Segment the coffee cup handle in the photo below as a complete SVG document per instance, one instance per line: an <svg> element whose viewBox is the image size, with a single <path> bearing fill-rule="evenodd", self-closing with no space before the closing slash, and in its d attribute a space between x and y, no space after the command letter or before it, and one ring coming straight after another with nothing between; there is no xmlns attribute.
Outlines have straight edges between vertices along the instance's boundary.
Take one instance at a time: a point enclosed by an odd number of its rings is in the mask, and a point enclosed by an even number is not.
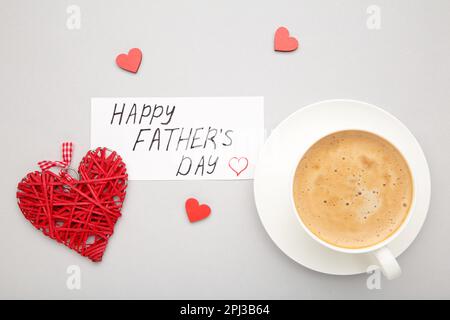
<svg viewBox="0 0 450 320"><path fill-rule="evenodd" d="M383 274L388 280L392 280L400 277L402 273L401 268L392 252L386 247L384 247L374 252L375 257L378 263Z"/></svg>

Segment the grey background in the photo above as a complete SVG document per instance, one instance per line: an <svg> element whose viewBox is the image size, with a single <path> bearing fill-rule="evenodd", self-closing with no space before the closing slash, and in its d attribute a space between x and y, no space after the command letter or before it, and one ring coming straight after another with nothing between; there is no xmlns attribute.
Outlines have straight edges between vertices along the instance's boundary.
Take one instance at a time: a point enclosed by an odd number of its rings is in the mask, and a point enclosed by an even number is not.
<svg viewBox="0 0 450 320"><path fill-rule="evenodd" d="M417 1L401 0L219 1L87 1L35 1L1 0L0 19L1 176L0 183L0 298L289 298L450 298L450 218L448 202L450 189L448 141L450 137L450 0ZM75 164L89 148L90 97L102 96L254 96L265 96L266 127L270 129L298 108L323 99L344 98L361 100L381 106L402 120L411 130L422 145L431 167L433 193L429 217L419 237L399 259L405 274L395 282L382 281L382 290L370 291L366 288L367 275L341 277L319 274L294 263L273 245L260 222L253 202L252 181L174 182L130 182L122 219L118 223L101 264L95 264L40 234L22 216L16 204L15 193L17 183L27 172L37 169L37 160L60 158L59 144L67 139L76 142ZM211 218L194 225L188 223L183 209L185 198L195 196L212 206ZM300 50L290 54L273 53L273 33L278 26L287 26L300 42ZM115 55L137 46L143 50L143 62L137 75L127 73L115 67ZM81 7L81 29L73 31L66 29L66 7L75 3ZM82 288L78 291L68 291L66 267L77 264L82 270ZM368 30L366 9L373 3L382 8L382 30Z"/></svg>

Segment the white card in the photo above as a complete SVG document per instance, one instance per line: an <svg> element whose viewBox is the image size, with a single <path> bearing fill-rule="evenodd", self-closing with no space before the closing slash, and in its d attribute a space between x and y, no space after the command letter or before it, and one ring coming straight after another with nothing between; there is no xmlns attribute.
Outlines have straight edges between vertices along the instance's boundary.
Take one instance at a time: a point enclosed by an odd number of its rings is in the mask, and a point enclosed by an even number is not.
<svg viewBox="0 0 450 320"><path fill-rule="evenodd" d="M128 98L91 98L91 148L106 147L119 153L126 164L130 180L193 180L210 179L219 180L252 179L255 165L260 148L264 141L264 97L175 97Z"/></svg>

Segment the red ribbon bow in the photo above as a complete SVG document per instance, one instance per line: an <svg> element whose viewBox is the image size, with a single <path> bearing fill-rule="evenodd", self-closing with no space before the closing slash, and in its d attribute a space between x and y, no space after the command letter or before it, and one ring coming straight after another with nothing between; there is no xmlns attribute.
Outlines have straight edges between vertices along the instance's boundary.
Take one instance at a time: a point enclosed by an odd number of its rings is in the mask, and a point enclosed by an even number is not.
<svg viewBox="0 0 450 320"><path fill-rule="evenodd" d="M43 170L47 170L53 167L59 167L63 169L67 169L71 163L73 151L73 143L71 142L65 142L63 143L62 144L62 161L46 161L48 160L38 162L39 167ZM64 170L61 171L64 172Z"/></svg>

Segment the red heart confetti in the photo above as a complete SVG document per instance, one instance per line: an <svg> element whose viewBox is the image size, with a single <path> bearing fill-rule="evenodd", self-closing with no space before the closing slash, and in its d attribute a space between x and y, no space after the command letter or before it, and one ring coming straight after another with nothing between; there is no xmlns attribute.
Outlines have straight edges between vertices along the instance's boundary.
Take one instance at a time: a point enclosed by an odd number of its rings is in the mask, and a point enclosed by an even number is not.
<svg viewBox="0 0 450 320"><path fill-rule="evenodd" d="M202 220L206 218L210 215L211 211L210 207L208 205L204 204L200 205L197 199L193 198L190 198L186 200L185 207L188 218L191 223L193 223Z"/></svg>
<svg viewBox="0 0 450 320"><path fill-rule="evenodd" d="M276 30L274 41L274 50L276 51L287 52L295 51L298 47L298 40L295 38L290 36L288 29L284 27L281 27Z"/></svg>
<svg viewBox="0 0 450 320"><path fill-rule="evenodd" d="M93 151L89 151L81 161L78 170L79 180L68 176L67 170L57 174L48 170L31 172L19 182L17 194L18 205L25 218L30 221L35 228L42 231L45 235L64 245L95 262L101 261L109 239L113 233L115 224L121 215L121 209L125 197L128 177L125 164L116 152L112 152L105 148L98 148Z"/></svg>
<svg viewBox="0 0 450 320"><path fill-rule="evenodd" d="M134 48L130 50L129 50L128 54L123 54L125 53L119 54L116 58L116 62L119 67L125 70L130 72L135 73L137 72L140 66L142 59L142 53L140 49L138 48Z"/></svg>

